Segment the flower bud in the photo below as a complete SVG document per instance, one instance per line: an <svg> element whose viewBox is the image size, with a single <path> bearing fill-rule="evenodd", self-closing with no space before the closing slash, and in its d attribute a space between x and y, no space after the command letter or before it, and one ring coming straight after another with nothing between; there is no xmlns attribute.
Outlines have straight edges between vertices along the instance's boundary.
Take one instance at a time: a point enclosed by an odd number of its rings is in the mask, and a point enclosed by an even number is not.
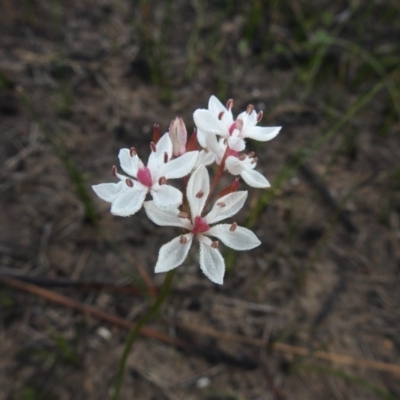
<svg viewBox="0 0 400 400"><path fill-rule="evenodd" d="M186 153L187 131L184 123L182 117L176 117L173 121L172 119L169 129L169 135L171 139L173 147L173 154L176 158Z"/></svg>

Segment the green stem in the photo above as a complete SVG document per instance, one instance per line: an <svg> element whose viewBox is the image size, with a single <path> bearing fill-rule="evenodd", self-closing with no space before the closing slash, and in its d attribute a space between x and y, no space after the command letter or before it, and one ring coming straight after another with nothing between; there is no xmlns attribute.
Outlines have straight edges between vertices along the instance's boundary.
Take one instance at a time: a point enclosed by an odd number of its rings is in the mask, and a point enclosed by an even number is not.
<svg viewBox="0 0 400 400"><path fill-rule="evenodd" d="M142 316L142 317L135 326L130 333L127 341L121 358L119 364L117 374L116 381L111 400L118 400L123 381L124 375L127 359L132 347L138 336L142 327L156 314L163 303L168 293L171 286L174 275L176 270L175 269L168 272L165 279L162 287L154 303L147 313Z"/></svg>

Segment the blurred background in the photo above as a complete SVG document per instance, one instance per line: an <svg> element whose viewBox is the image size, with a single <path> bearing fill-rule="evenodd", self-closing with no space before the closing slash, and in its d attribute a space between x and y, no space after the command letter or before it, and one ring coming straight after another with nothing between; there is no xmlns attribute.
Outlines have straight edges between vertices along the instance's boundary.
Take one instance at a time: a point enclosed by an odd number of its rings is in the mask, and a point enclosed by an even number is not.
<svg viewBox="0 0 400 400"><path fill-rule="evenodd" d="M108 399L127 334L126 321L135 322L148 308L164 277L153 273L159 247L177 234L175 229L155 227L142 211L130 218L112 217L108 204L95 197L90 185L113 181L111 170L120 148L135 146L141 158L146 161L155 122L164 133L175 116L183 117L189 132L193 129L193 110L206 107L212 93L224 102L233 97L235 116L250 103L265 114L261 126L283 126L280 135L268 143L247 143L259 158L257 169L271 181L271 190L249 190L249 200L235 221L254 230L263 245L244 254L223 250L228 265L224 286L216 287L200 272L195 251L186 266L179 268L171 294L150 328L185 344L184 349L143 335L129 357L121 399L201 399L212 400L271 399L400 399L400 135L400 4L397 0L345 1L201 0L175 1L79 0L0 0L0 400ZM104 314L88 317L90 306Z"/></svg>

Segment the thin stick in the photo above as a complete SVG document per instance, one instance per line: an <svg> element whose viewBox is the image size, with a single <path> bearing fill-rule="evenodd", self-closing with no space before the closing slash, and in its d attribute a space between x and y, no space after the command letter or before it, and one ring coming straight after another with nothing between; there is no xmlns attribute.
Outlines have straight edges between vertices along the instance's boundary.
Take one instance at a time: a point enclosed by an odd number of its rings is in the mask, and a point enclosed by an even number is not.
<svg viewBox="0 0 400 400"><path fill-rule="evenodd" d="M63 306L68 307L121 328L132 330L136 324L104 312L90 306L84 305L69 298L46 289L11 278L0 275L0 282L20 290L36 295ZM288 345L280 342L276 342L268 346L273 350L293 355L304 356L310 356L319 359L335 363L371 369L400 375L400 365L351 357L352 356L343 355L321 351L310 351L309 349L297 346ZM217 331L210 328L184 324L173 321L168 321L169 324L204 336L217 338L265 349L268 344L262 339L249 337ZM186 344L178 339L172 338L150 328L142 327L140 333L145 336L151 337L160 341L178 346L187 348Z"/></svg>
<svg viewBox="0 0 400 400"><path fill-rule="evenodd" d="M107 322L111 324L122 328L131 330L135 328L136 324L113 315L104 312L94 307L80 303L67 297L46 289L8 277L0 276L0 283L3 283L15 288L41 297L52 302L75 310L90 316ZM146 336L168 343L176 345L181 345L180 341L172 338L150 328L143 327L140 333Z"/></svg>
<svg viewBox="0 0 400 400"><path fill-rule="evenodd" d="M294 355L305 356L310 356L319 359L341 364L361 367L400 375L400 365L393 364L382 362L356 358L350 356L331 353L323 351L314 351L298 346L294 346L279 342L274 342L269 347L274 350ZM198 334L225 340L249 345L261 348L267 348L267 343L262 339L256 338L221 332L209 328L172 322L174 323L172 324L186 330L194 331Z"/></svg>

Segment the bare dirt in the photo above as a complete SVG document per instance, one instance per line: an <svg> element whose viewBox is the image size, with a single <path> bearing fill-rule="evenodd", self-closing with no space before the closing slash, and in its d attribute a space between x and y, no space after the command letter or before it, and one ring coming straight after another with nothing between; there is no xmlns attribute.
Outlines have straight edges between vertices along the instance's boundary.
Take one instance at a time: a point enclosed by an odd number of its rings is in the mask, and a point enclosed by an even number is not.
<svg viewBox="0 0 400 400"><path fill-rule="evenodd" d="M268 193L250 189L246 209L236 218L239 225L249 223L263 244L252 251L236 254L224 251L229 263L223 287L210 283L199 269L195 251L187 266L178 269L173 289L159 316L149 326L186 343L191 350L181 349L144 336L133 346L120 399L305 399L400 399L400 375L367 362L373 361L400 368L400 192L398 91L399 79L399 8L396 2L373 2L366 8L342 3L287 2L283 5L258 2L242 5L227 1L152 2L137 4L123 1L52 1L16 2L0 1L0 194L0 278L13 276L116 316L134 322L149 308L150 298L142 279L144 269L155 286L161 285L164 276L153 273L159 247L177 234L174 229L155 227L142 211L130 218L112 217L108 204L95 197L90 185L112 181L111 170L120 148L135 146L143 160L147 158L154 122L166 131L173 116L182 115L189 130L193 128L192 111L206 106L210 95L235 99L234 113L242 111L250 103L266 114L261 125L283 125L282 133L271 142L248 145L258 154L258 168L273 184ZM16 289L0 280L0 400L63 399L109 399L127 330ZM81 285L85 282L143 288L136 295ZM322 30L362 51L331 44L323 50ZM266 349L240 342L237 336L264 340ZM90 202L94 205L96 222L91 221ZM311 351L299 356L298 349ZM90 201L81 201L88 192ZM69 287L59 287L60 279Z"/></svg>

